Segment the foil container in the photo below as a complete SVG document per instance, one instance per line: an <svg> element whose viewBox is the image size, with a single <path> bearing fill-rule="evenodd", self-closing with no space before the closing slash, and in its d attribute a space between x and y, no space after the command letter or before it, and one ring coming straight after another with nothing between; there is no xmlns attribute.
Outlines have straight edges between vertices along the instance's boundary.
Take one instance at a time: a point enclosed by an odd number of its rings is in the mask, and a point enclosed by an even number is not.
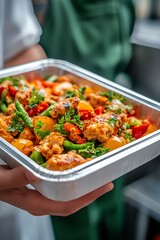
<svg viewBox="0 0 160 240"><path fill-rule="evenodd" d="M7 164L12 167L15 167L21 165L33 173L33 174L41 179L39 182L33 185L35 189L48 198L58 201L70 201L86 194L98 188L107 183L116 179L155 158L160 154L160 103L159 103L108 80L72 64L65 61L52 59L47 59L18 66L0 71L0 78L11 76L23 75L28 76L34 76L38 75L43 76L54 74L59 75L69 75L73 81L83 83L95 88L103 90L112 90L125 96L130 103L135 107L139 117L148 119L159 129L150 134L112 151L83 164L68 170L62 171L53 171L45 169L26 156L3 139L0 137L0 158Z"/></svg>

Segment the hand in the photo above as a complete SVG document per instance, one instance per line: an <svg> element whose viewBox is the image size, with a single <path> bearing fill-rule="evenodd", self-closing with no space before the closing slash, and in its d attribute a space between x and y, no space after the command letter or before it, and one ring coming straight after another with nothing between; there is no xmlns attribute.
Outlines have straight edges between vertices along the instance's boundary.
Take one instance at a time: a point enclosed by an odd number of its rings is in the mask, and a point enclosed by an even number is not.
<svg viewBox="0 0 160 240"><path fill-rule="evenodd" d="M100 188L77 199L70 201L66 202L62 202L51 200L42 195L36 190L28 189L25 185L30 184L40 180L23 167L19 167L12 169L5 165L0 167L0 200L8 203L24 210L25 210L33 215L38 216L44 215L67 216L75 212L88 205L105 193L113 189L113 184L111 183L107 184Z"/></svg>

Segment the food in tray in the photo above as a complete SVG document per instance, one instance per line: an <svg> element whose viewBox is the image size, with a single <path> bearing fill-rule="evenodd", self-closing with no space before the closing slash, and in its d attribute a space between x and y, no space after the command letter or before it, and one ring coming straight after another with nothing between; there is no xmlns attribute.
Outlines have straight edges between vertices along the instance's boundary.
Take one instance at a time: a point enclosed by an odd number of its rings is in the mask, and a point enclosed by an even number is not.
<svg viewBox="0 0 160 240"><path fill-rule="evenodd" d="M147 119L142 119L137 116L134 107L126 101L125 97L117 93L110 90L103 91L97 90L87 85L76 84L72 82L70 77L66 75L62 76L57 76L53 75L45 78L39 77L35 77L31 79L24 76L10 77L0 79L0 136L10 143L13 146L39 164L51 170L61 171L69 169L91 160L108 152L120 147L156 130L156 127Z"/></svg>

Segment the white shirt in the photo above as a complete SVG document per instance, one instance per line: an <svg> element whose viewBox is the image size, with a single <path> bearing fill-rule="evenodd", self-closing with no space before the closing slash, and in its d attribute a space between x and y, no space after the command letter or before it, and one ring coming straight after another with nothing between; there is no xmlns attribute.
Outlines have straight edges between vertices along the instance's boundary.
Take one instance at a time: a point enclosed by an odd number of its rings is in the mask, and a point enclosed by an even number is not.
<svg viewBox="0 0 160 240"><path fill-rule="evenodd" d="M1 67L2 69L4 60L6 60L12 57L24 49L30 46L34 45L39 42L39 40L41 33L41 29L35 16L33 12L33 8L32 5L31 0L0 0L0 69Z"/></svg>
<svg viewBox="0 0 160 240"><path fill-rule="evenodd" d="M41 33L41 29L36 18L33 13L33 8L30 0L0 0L0 68L2 68L4 61L12 57L17 54L25 48L32 46L39 42L39 40ZM33 216L26 212L6 203L0 201L0 239L6 240L10 239L15 240L43 240L45 239L50 240L54 240L54 236L51 221L48 216L38 217Z"/></svg>

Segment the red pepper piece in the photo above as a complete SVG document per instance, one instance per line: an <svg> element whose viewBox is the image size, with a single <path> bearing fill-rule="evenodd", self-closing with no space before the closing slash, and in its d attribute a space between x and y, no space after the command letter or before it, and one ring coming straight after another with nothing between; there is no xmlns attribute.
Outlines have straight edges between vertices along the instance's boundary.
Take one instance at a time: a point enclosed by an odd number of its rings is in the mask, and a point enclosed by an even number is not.
<svg viewBox="0 0 160 240"><path fill-rule="evenodd" d="M105 109L105 107L101 106L100 106L96 108L95 109L94 111L96 115L100 115L100 114L104 113Z"/></svg>
<svg viewBox="0 0 160 240"><path fill-rule="evenodd" d="M0 98L1 100L2 93L5 88L2 86L0 88Z"/></svg>
<svg viewBox="0 0 160 240"><path fill-rule="evenodd" d="M80 116L81 120L88 120L92 118L93 117L93 113L88 110L80 110L79 112L81 116L81 118Z"/></svg>
<svg viewBox="0 0 160 240"><path fill-rule="evenodd" d="M45 88L53 88L55 85L55 83L46 81L43 81L42 84Z"/></svg>
<svg viewBox="0 0 160 240"><path fill-rule="evenodd" d="M41 113L46 110L49 106L49 104L44 102L40 103L35 107L28 110L28 115L31 117L35 116Z"/></svg>
<svg viewBox="0 0 160 240"><path fill-rule="evenodd" d="M82 134L82 132L79 127L74 125L75 124L65 123L64 122L64 127L67 132L78 135Z"/></svg>
<svg viewBox="0 0 160 240"><path fill-rule="evenodd" d="M143 136L143 134L147 131L149 124L150 123L144 123L143 125L133 126L132 129L132 133L133 137L137 139Z"/></svg>
<svg viewBox="0 0 160 240"><path fill-rule="evenodd" d="M49 104L44 102L40 103L37 105L37 110L38 114L41 113L46 110L49 106Z"/></svg>
<svg viewBox="0 0 160 240"><path fill-rule="evenodd" d="M64 122L64 127L67 132L69 132L69 136L68 136L71 141L78 144L82 144L86 142L86 139L85 139L78 135L82 134L82 131L78 128L80 127L73 125L75 124L65 123Z"/></svg>
<svg viewBox="0 0 160 240"><path fill-rule="evenodd" d="M31 118L32 117L37 115L37 111L36 107L34 108L32 108L28 110L28 114Z"/></svg>
<svg viewBox="0 0 160 240"><path fill-rule="evenodd" d="M10 96L15 97L16 94L18 90L12 85L9 85L9 92Z"/></svg>

